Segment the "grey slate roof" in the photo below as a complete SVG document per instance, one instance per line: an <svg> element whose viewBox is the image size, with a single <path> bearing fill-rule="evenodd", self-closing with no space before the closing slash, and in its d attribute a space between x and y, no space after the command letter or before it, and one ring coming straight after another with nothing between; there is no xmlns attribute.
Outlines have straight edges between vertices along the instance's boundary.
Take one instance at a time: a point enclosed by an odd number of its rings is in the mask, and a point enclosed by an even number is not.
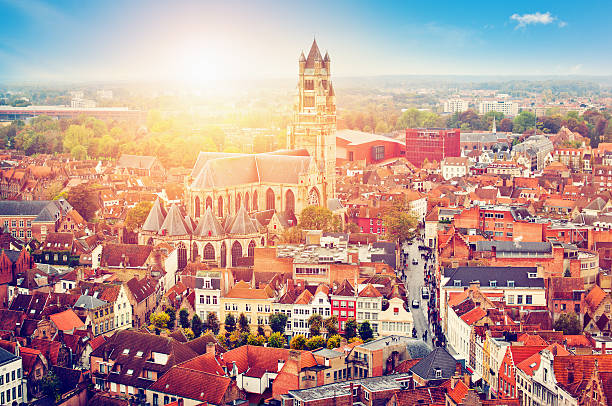
<svg viewBox="0 0 612 406"><path fill-rule="evenodd" d="M477 251L492 251L494 246L497 252L510 252L533 253L552 253L552 244L549 242L530 242L508 241L477 241L476 244Z"/></svg>
<svg viewBox="0 0 612 406"><path fill-rule="evenodd" d="M117 167L120 168L150 169L156 161L156 158L152 156L147 156L129 155L125 154L121 155L117 162Z"/></svg>
<svg viewBox="0 0 612 406"><path fill-rule="evenodd" d="M182 236L190 234L190 229L188 225L185 221L180 211L179 207L175 204L173 204L170 209L161 227L160 231L165 231L166 235L171 236Z"/></svg>
<svg viewBox="0 0 612 406"><path fill-rule="evenodd" d="M457 360L451 356L445 348L437 347L433 351L410 368L410 371L417 375L425 380L446 380L451 378L455 372L457 364ZM440 369L442 376L440 377L436 377L436 369Z"/></svg>
<svg viewBox="0 0 612 406"><path fill-rule="evenodd" d="M603 210L606 204L606 201L600 197L598 197L593 200L583 209L588 210L592 210L599 211Z"/></svg>
<svg viewBox="0 0 612 406"><path fill-rule="evenodd" d="M330 359L341 357L344 355L342 352L329 349L325 348L323 348L313 352L313 355L322 357Z"/></svg>
<svg viewBox="0 0 612 406"><path fill-rule="evenodd" d="M194 180L191 187L198 189L208 189L263 182L272 183L299 184L299 174L307 171L312 160L310 156L294 156L263 154L233 154L228 156L216 157L208 155L200 155L192 173ZM198 166L202 167L196 172Z"/></svg>
<svg viewBox="0 0 612 406"><path fill-rule="evenodd" d="M74 307L76 307L88 309L94 309L107 304L108 302L104 301L93 296L85 295L81 295L74 305Z"/></svg>
<svg viewBox="0 0 612 406"><path fill-rule="evenodd" d="M455 280L460 287L468 287L471 281L478 281L482 287L491 287L491 281L497 282L497 287L508 287L508 281L513 281L516 288L544 288L544 282L543 278L537 277L530 277L530 275L537 274L537 267L459 267L455 269L447 269L444 275L450 277L445 286L450 287L455 286Z"/></svg>
<svg viewBox="0 0 612 406"><path fill-rule="evenodd" d="M3 348L0 348L0 365L3 365L9 362L11 362L19 358L19 357Z"/></svg>
<svg viewBox="0 0 612 406"><path fill-rule="evenodd" d="M211 207L207 207L205 212L196 228L194 232L195 235L205 237L216 237L221 236L226 234L222 226L216 217L212 213Z"/></svg>
<svg viewBox="0 0 612 406"><path fill-rule="evenodd" d="M9 216L37 216L32 222L54 222L63 214L68 213L73 207L64 199L53 201L7 201L9 200L0 201L0 215Z"/></svg>
<svg viewBox="0 0 612 406"><path fill-rule="evenodd" d="M142 227L143 231L157 232L160 230L165 218L167 214L165 210L162 206L159 198L157 198L152 207Z"/></svg>

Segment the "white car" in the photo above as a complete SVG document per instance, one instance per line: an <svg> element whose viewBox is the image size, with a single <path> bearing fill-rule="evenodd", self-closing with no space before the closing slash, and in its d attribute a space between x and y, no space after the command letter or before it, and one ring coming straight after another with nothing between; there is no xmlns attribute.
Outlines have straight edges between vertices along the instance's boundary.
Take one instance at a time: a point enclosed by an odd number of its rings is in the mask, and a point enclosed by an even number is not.
<svg viewBox="0 0 612 406"><path fill-rule="evenodd" d="M419 308L420 304L420 301L416 299L415 298L412 302L412 307L415 308Z"/></svg>
<svg viewBox="0 0 612 406"><path fill-rule="evenodd" d="M424 299L428 299L429 297L429 291L427 287L422 287L421 292L423 300Z"/></svg>
<svg viewBox="0 0 612 406"><path fill-rule="evenodd" d="M412 259L412 264L415 265L419 264L418 263L418 260L415 258Z"/></svg>

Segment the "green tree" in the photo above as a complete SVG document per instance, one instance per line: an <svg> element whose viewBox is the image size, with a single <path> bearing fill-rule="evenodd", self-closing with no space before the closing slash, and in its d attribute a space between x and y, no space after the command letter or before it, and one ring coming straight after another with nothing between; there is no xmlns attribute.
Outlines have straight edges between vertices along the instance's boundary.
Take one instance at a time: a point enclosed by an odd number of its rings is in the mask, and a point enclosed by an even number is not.
<svg viewBox="0 0 612 406"><path fill-rule="evenodd" d="M323 325L323 321L322 317L318 313L314 313L309 317L308 322L311 337L319 335L322 327Z"/></svg>
<svg viewBox="0 0 612 406"><path fill-rule="evenodd" d="M306 344L306 339L304 335L299 334L293 337L290 342L290 348L292 349L303 350Z"/></svg>
<svg viewBox="0 0 612 406"><path fill-rule="evenodd" d="M418 220L410 208L408 201L404 198L400 198L391 205L383 210L383 222L386 232L386 238L392 241L397 241L401 243L412 238L413 237L418 226Z"/></svg>
<svg viewBox="0 0 612 406"><path fill-rule="evenodd" d="M238 320L238 326L240 331L243 332L250 333L250 326L247 317L243 314L245 313L240 313Z"/></svg>
<svg viewBox="0 0 612 406"><path fill-rule="evenodd" d="M40 387L43 393L54 401L56 402L60 400L61 396L61 382L58 376L54 374L53 370L49 370L43 377L40 383Z"/></svg>
<svg viewBox="0 0 612 406"><path fill-rule="evenodd" d="M337 317L332 315L324 321L324 325L327 330L328 334L328 337L338 334L338 322Z"/></svg>
<svg viewBox="0 0 612 406"><path fill-rule="evenodd" d="M531 112L527 111L522 111L513 119L513 131L516 133L523 133L529 129L535 128L535 114Z"/></svg>
<svg viewBox="0 0 612 406"><path fill-rule="evenodd" d="M327 348L330 349L339 348L341 344L342 337L339 335L335 334L328 339L327 344Z"/></svg>
<svg viewBox="0 0 612 406"><path fill-rule="evenodd" d="M195 336L193 330L190 328L183 328L182 330L185 336L189 340L191 340L195 338Z"/></svg>
<svg viewBox="0 0 612 406"><path fill-rule="evenodd" d="M247 338L247 344L257 346L263 346L266 341L265 337L266 336L249 334Z"/></svg>
<svg viewBox="0 0 612 406"><path fill-rule="evenodd" d="M345 329L344 335L347 340L349 340L352 338L356 337L357 333L357 324L355 319L351 318L346 321L345 325Z"/></svg>
<svg viewBox="0 0 612 406"><path fill-rule="evenodd" d="M305 345L306 349L311 351L314 350L318 348L325 348L326 346L326 340L320 335L316 335L311 337L307 340Z"/></svg>
<svg viewBox="0 0 612 406"><path fill-rule="evenodd" d="M298 244L302 242L302 231L300 227L294 226L283 230L281 237L281 242L289 244Z"/></svg>
<svg viewBox="0 0 612 406"><path fill-rule="evenodd" d="M196 338L200 336L202 332L202 322L200 318L197 314L194 314L194 315L191 321L191 328Z"/></svg>
<svg viewBox="0 0 612 406"><path fill-rule="evenodd" d="M189 313L187 309L183 308L179 310L179 322L181 327L184 328L189 328L190 326L189 317Z"/></svg>
<svg viewBox="0 0 612 406"><path fill-rule="evenodd" d="M151 209L152 205L151 201L141 201L132 208L128 210L125 223L127 227L133 230L142 227Z"/></svg>
<svg viewBox="0 0 612 406"><path fill-rule="evenodd" d="M220 324L217 316L216 313L212 312L208 312L207 316L206 325L207 323L207 328L211 330L215 335L219 333L220 328Z"/></svg>
<svg viewBox="0 0 612 406"><path fill-rule="evenodd" d="M234 316L230 313L229 312L226 316L225 320L224 327L227 332L232 333L236 328L236 320Z"/></svg>
<svg viewBox="0 0 612 406"><path fill-rule="evenodd" d="M87 149L94 135L93 130L80 125L71 125L64 134L63 144L66 151L71 151L77 146L82 146Z"/></svg>
<svg viewBox="0 0 612 406"><path fill-rule="evenodd" d="M43 192L44 192L43 200L52 200L56 198L62 191L64 187L64 182L58 179L51 182L48 185Z"/></svg>
<svg viewBox="0 0 612 406"><path fill-rule="evenodd" d="M313 230L319 230L328 231L332 226L333 221L333 217L332 213L328 208L320 206L308 206L303 209L300 215L300 226L302 229Z"/></svg>
<svg viewBox="0 0 612 406"><path fill-rule="evenodd" d="M175 326L176 316L176 312L174 308L170 307L166 307L164 310L165 313L168 314L169 317L168 326L169 329L173 329Z"/></svg>
<svg viewBox="0 0 612 406"><path fill-rule="evenodd" d="M362 340L367 341L372 339L373 337L373 331L369 322L365 321L359 325L359 335Z"/></svg>
<svg viewBox="0 0 612 406"><path fill-rule="evenodd" d="M288 316L284 314L279 312L275 312L269 317L270 327L274 333L275 332L283 334L285 330L288 317Z"/></svg>
<svg viewBox="0 0 612 406"><path fill-rule="evenodd" d="M385 134L389 132L389 127L386 122L382 121L378 121L375 128L375 133L380 134Z"/></svg>
<svg viewBox="0 0 612 406"><path fill-rule="evenodd" d="M87 150L84 146L80 145L78 145L73 147L70 151L70 153L73 159L78 160L86 160L87 158Z"/></svg>
<svg viewBox="0 0 612 406"><path fill-rule="evenodd" d="M279 332L273 332L268 339L268 345L269 347L278 348L284 348L286 344L286 340L284 336Z"/></svg>
<svg viewBox="0 0 612 406"><path fill-rule="evenodd" d="M563 331L564 335L576 335L582 332L579 319L575 313L565 313L560 315L554 325L554 330L559 331Z"/></svg>
<svg viewBox="0 0 612 406"><path fill-rule="evenodd" d="M159 312L155 313L152 313L149 318L150 318L150 323L156 327L161 329L165 329L168 328L168 324L170 320L170 316L167 313L163 312Z"/></svg>
<svg viewBox="0 0 612 406"><path fill-rule="evenodd" d="M99 208L99 193L89 184L82 184L72 188L68 191L66 199L75 210L87 221L91 221L95 218L95 214Z"/></svg>

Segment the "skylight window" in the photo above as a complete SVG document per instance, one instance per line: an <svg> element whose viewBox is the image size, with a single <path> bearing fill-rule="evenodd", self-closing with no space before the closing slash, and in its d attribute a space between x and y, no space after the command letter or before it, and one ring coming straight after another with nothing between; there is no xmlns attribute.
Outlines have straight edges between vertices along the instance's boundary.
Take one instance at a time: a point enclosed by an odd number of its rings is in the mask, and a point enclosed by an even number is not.
<svg viewBox="0 0 612 406"><path fill-rule="evenodd" d="M138 357L142 357L143 355L143 351L138 351L136 355Z"/></svg>
<svg viewBox="0 0 612 406"><path fill-rule="evenodd" d="M129 348L127 348L123 350L123 355L125 355L129 354L129 350L130 352Z"/></svg>
<svg viewBox="0 0 612 406"><path fill-rule="evenodd" d="M134 373L133 369L128 369L126 373L128 375L133 375L133 371Z"/></svg>

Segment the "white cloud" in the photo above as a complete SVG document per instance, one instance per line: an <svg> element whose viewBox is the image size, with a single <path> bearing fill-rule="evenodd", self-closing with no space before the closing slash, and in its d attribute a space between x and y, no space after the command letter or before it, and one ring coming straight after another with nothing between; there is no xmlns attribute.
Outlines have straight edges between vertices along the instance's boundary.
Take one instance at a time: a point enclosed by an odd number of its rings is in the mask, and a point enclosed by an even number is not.
<svg viewBox="0 0 612 406"><path fill-rule="evenodd" d="M566 27L567 25L568 24L564 21L559 21L558 26L560 28Z"/></svg>
<svg viewBox="0 0 612 406"><path fill-rule="evenodd" d="M541 24L545 25L550 24L556 20L556 17L552 16L550 12L543 13L539 12L537 12L530 14L522 14L522 15L515 13L509 18L517 22L516 28L523 28L529 25Z"/></svg>

